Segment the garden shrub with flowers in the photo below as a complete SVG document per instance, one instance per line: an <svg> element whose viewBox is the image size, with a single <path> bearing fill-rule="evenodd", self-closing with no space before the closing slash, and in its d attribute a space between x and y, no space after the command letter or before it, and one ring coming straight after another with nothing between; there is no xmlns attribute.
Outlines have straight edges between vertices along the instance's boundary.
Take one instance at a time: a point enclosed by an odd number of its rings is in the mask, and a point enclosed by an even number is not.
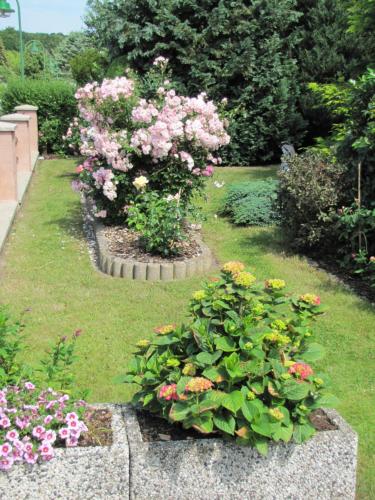
<svg viewBox="0 0 375 500"><path fill-rule="evenodd" d="M217 153L219 148L228 144L230 139L226 131L227 122L220 117L219 109L202 93L195 97L187 97L177 94L168 77L167 59L159 56L154 62L152 73L153 82L158 78L158 86L152 97L143 98L141 84L133 74L104 80L101 84L91 82L76 92L81 121L86 125L81 128L81 154L87 158L77 169L80 179L73 182L73 188L92 197L95 205L95 214L109 223L116 222L124 223L130 207L142 192L157 193L160 198L171 199L178 194L183 208L188 206L194 193L203 188L205 179L213 174L214 165L222 163Z"/></svg>
<svg viewBox="0 0 375 500"><path fill-rule="evenodd" d="M48 461L54 457L54 447L64 445L68 447L77 446L81 434L88 431L84 421L86 404L74 388L75 379L72 373L72 365L75 359L74 353L76 341L81 332L77 330L70 341L66 336L60 338L51 348L38 369L26 365L22 360L22 354L26 347L24 343L23 321L13 322L5 308L0 305L0 470L6 471L11 469L14 464L21 463L36 464L39 460Z"/></svg>
<svg viewBox="0 0 375 500"><path fill-rule="evenodd" d="M184 428L193 428L205 434L219 433L228 438L235 438L238 443L253 445L263 454L267 453L269 440L301 443L313 435L315 430L308 417L313 410L335 404L335 398L328 393L329 380L309 364L323 357L323 348L312 340L312 323L324 310L318 296L308 293L295 297L285 292L285 282L280 279L269 279L263 284L257 282L255 276L246 270L242 262L228 262L223 267L219 277L208 280L201 289L194 293L190 305L192 320L186 325L166 325L155 329L156 336L151 340L140 340L137 345L139 350L131 362L128 373L118 379L141 387L132 400L137 406L159 415L173 423L181 423Z"/></svg>
<svg viewBox="0 0 375 500"><path fill-rule="evenodd" d="M5 387L0 392L0 470L6 471L12 468L15 463L22 462L29 464L35 464L39 460L48 461L54 458L54 446L63 443L68 447L77 446L80 435L88 430L83 420L86 404L82 401L73 401L68 394L59 393L50 388L43 390L37 389L33 383L27 381L19 385Z"/></svg>

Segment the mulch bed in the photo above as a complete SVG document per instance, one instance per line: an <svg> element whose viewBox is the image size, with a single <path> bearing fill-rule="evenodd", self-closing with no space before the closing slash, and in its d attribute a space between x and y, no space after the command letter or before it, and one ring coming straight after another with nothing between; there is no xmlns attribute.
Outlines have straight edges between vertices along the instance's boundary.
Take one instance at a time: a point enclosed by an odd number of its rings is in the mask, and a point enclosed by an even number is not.
<svg viewBox="0 0 375 500"><path fill-rule="evenodd" d="M106 238L109 252L113 255L126 259L132 259L141 262L153 262L157 263L181 261L198 256L201 252L200 246L194 238L194 232L190 229L186 229L187 240L180 243L181 252L178 256L166 257L154 255L146 252L141 246L139 234L123 226L110 226L106 228L104 233Z"/></svg>
<svg viewBox="0 0 375 500"><path fill-rule="evenodd" d="M342 268L333 260L322 260L315 256L308 258L309 263L314 267L322 269L331 274L331 275L345 286L356 293L360 297L374 303L375 301L375 288L373 287L367 282L358 276L350 273Z"/></svg>
<svg viewBox="0 0 375 500"><path fill-rule="evenodd" d="M193 429L184 430L179 424L172 424L161 418L145 411L137 411L137 416L143 439L143 441L149 442L156 441L169 441L210 439L221 438L221 434L203 434ZM321 409L319 409L312 412L309 419L317 431L323 431L336 430L338 428Z"/></svg>

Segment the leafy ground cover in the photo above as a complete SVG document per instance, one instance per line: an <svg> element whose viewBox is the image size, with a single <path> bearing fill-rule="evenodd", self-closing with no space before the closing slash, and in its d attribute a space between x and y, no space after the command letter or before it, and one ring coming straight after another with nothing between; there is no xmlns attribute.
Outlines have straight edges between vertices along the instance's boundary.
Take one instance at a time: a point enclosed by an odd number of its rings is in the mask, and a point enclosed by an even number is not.
<svg viewBox="0 0 375 500"><path fill-rule="evenodd" d="M9 304L11 311L16 314L27 308L31 309L26 318L28 343L33 346L26 355L30 361L39 359L41 354L57 336L70 334L77 329L84 330L78 346L79 359L76 369L79 386L91 388L91 401L122 401L130 399L130 388L112 384L113 377L125 371L135 341L150 336L154 326L183 321L188 302L193 291L199 289L199 277L181 282L163 283L131 282L106 276L94 270L90 261L82 231L81 209L78 197L69 189L75 162L71 160L44 161L38 168L23 208L20 213L1 263L0 274L0 302ZM203 204L207 219L204 225L205 240L214 251L219 261L240 260L252 269L259 279L270 278L285 279L291 292L319 294L330 311L317 323L317 341L325 346L327 354L320 367L332 377L333 389L341 401L338 409L360 435L359 498L375 498L375 437L373 431L373 409L375 405L375 338L373 334L375 319L375 308L342 286L325 272L312 268L304 258L285 252L281 231L273 227L267 228L234 227L228 220L216 216L221 207L225 188L217 189L210 180L207 203ZM242 168L219 168L214 178L227 184L266 178L275 173L273 168Z"/></svg>

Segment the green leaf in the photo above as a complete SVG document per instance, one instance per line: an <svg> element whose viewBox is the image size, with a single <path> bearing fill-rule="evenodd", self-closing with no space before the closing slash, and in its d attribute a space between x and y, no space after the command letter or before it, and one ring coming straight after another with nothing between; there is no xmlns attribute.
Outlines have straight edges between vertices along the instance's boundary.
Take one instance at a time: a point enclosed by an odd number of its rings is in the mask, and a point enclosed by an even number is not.
<svg viewBox="0 0 375 500"><path fill-rule="evenodd" d="M268 440L259 436L256 436L255 442L255 446L257 450L261 455L266 456L267 456L268 452Z"/></svg>
<svg viewBox="0 0 375 500"><path fill-rule="evenodd" d="M222 406L226 408L233 413L236 414L239 409L240 409L244 401L244 397L242 393L241 392L237 390L230 393L224 398L222 402Z"/></svg>
<svg viewBox="0 0 375 500"><path fill-rule="evenodd" d="M225 337L222 337L215 339L215 344L217 348L218 349L225 352L230 352L235 351L237 347L235 341L231 338Z"/></svg>
<svg viewBox="0 0 375 500"><path fill-rule="evenodd" d="M217 414L219 415L214 416L213 421L216 427L226 433L232 435L234 435L234 433L236 422L233 416L229 414L230 415L223 415Z"/></svg>
<svg viewBox="0 0 375 500"><path fill-rule="evenodd" d="M304 425L296 424L295 425L293 435L293 437L296 443L301 444L315 434L315 429L312 425L308 424L302 424Z"/></svg>
<svg viewBox="0 0 375 500"><path fill-rule="evenodd" d="M197 353L196 359L198 362L204 365L212 365L219 359L222 354L222 352L221 351L217 351L213 353L210 353L205 351L198 354Z"/></svg>
<svg viewBox="0 0 375 500"><path fill-rule="evenodd" d="M134 375L128 374L124 374L126 375L119 375L113 378L113 382L116 384L125 383L134 383Z"/></svg>
<svg viewBox="0 0 375 500"><path fill-rule="evenodd" d="M155 397L155 395L151 393L149 394L148 394L144 397L143 402L143 406L147 406Z"/></svg>
<svg viewBox="0 0 375 500"><path fill-rule="evenodd" d="M184 393L185 392L186 384L190 381L192 377L187 376L182 376L177 384L177 386L176 390L178 395L180 395Z"/></svg>
<svg viewBox="0 0 375 500"><path fill-rule="evenodd" d="M241 406L241 410L245 419L251 423L255 420L254 419L260 416L262 412L263 407L262 403L258 400L255 400L251 401L245 400Z"/></svg>
<svg viewBox="0 0 375 500"><path fill-rule="evenodd" d="M288 380L283 386L280 391L281 395L286 398L293 401L298 401L304 399L308 394L310 389L310 385L305 382L297 382L293 380Z"/></svg>
<svg viewBox="0 0 375 500"><path fill-rule="evenodd" d="M286 426L281 425L277 430L273 432L273 439L277 441L281 440L287 443L288 442L290 441L293 435L293 428L294 430L293 424L288 424L290 425Z"/></svg>
<svg viewBox="0 0 375 500"><path fill-rule="evenodd" d="M252 430L257 433L263 436L270 437L272 436L273 431L273 427L270 423L269 419L267 415L263 415L258 418L257 417L256 423L252 423L251 426Z"/></svg>
<svg viewBox="0 0 375 500"><path fill-rule="evenodd" d="M313 408L320 408L324 407L329 408L333 408L337 406L339 402L339 400L336 396L327 393L319 397L316 401L312 407Z"/></svg>
<svg viewBox="0 0 375 500"><path fill-rule="evenodd" d="M314 362L323 358L325 354L325 350L323 346L317 343L312 343L308 345L308 346L299 356L303 361L310 362Z"/></svg>
<svg viewBox="0 0 375 500"><path fill-rule="evenodd" d="M212 414L207 414L209 415L201 415L191 420L192 424L192 427L199 431L200 432L206 434L211 433L213 430L213 425Z"/></svg>
<svg viewBox="0 0 375 500"><path fill-rule="evenodd" d="M190 413L190 408L188 403L187 403L178 402L173 404L170 410L169 417L172 421L182 421L186 419Z"/></svg>

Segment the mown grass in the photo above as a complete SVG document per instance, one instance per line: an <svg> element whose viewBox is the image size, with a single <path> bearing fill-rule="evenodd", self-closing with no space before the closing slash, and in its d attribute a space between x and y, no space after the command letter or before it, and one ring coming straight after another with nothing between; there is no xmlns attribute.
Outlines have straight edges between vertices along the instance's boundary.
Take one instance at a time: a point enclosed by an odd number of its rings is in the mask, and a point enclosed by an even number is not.
<svg viewBox="0 0 375 500"><path fill-rule="evenodd" d="M113 384L112 379L126 368L135 341L150 335L154 326L169 322L179 322L185 319L190 294L199 286L200 279L196 278L180 282L150 284L111 278L96 271L91 264L83 236L80 204L77 196L70 189L74 162L70 160L44 161L38 168L29 193L5 252L0 273L1 282L0 302L7 303L16 315L26 308L32 308L27 317L27 331L30 349L26 357L34 363L55 338L81 328L84 332L78 346L79 359L75 368L78 386L91 388L91 401L124 401L130 397L131 388ZM204 225L205 240L214 252L219 262L235 259L244 261L256 274L259 279L278 277L286 280L290 291L298 293L313 292L320 295L330 311L319 320L316 329L317 340L326 346L327 356L321 364L323 369L330 374L336 395L340 398L339 410L360 435L360 456L358 490L358 498L375 498L375 436L374 432L375 386L375 309L342 286L325 272L312 268L303 257L285 253L281 232L274 228L238 228L216 215L220 208L225 189L216 189L210 180L207 203L203 204L207 219ZM274 174L274 168L224 168L217 171L216 178L227 183L263 178Z"/></svg>

